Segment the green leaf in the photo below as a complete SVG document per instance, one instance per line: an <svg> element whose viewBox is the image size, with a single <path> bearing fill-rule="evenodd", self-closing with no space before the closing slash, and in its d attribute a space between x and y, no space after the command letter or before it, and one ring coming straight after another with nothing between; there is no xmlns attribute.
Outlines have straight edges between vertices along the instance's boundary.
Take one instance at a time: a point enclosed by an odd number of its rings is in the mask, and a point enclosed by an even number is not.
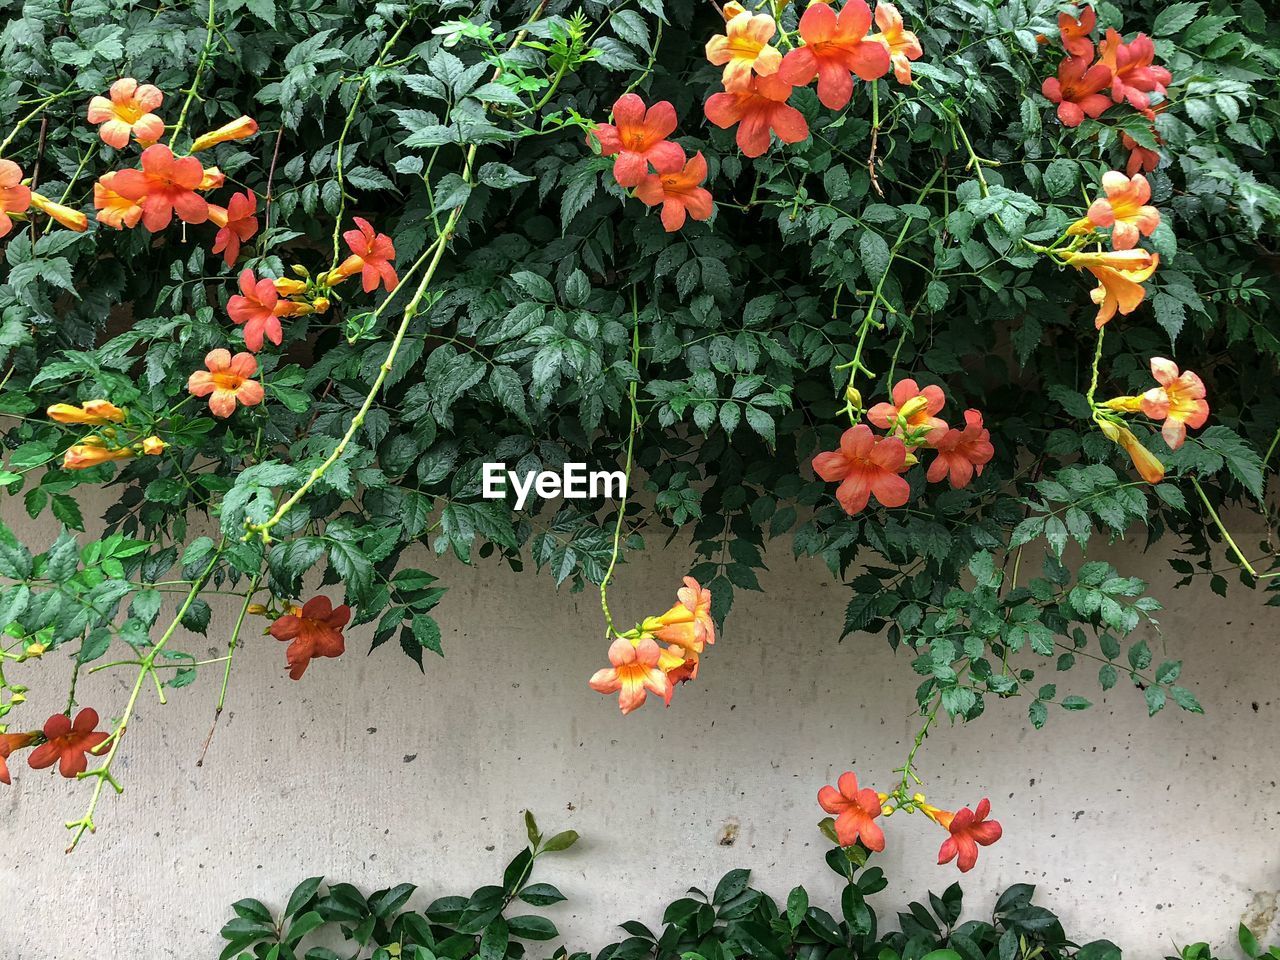
<svg viewBox="0 0 1280 960"><path fill-rule="evenodd" d="M1204 4L1200 2L1180 2L1171 4L1160 9L1155 18L1152 29L1153 36L1164 37L1177 33L1193 21Z"/></svg>
<svg viewBox="0 0 1280 960"><path fill-rule="evenodd" d="M534 177L521 173L514 168L506 164L495 162L489 162L482 165L479 170L478 175L480 182L496 189L509 189L519 184L532 181Z"/></svg>
<svg viewBox="0 0 1280 960"><path fill-rule="evenodd" d="M323 876L317 876L306 879L297 885L290 896L285 909L284 916L291 917L306 909L313 901L323 880Z"/></svg>
<svg viewBox="0 0 1280 960"><path fill-rule="evenodd" d="M479 960L504 960L508 951L509 939L509 931L507 922L500 916L494 919L484 930L480 942L478 956Z"/></svg>
<svg viewBox="0 0 1280 960"><path fill-rule="evenodd" d="M83 517L79 505L72 497L62 494L56 494L51 497L51 509L54 517L70 528L81 531L85 530Z"/></svg>
<svg viewBox="0 0 1280 960"><path fill-rule="evenodd" d="M578 833L572 830L568 830L556 834L547 840L541 849L546 852L556 852L566 850L572 846L578 841L579 837Z"/></svg>
<svg viewBox="0 0 1280 960"><path fill-rule="evenodd" d="M734 869L725 874L718 883L712 898L712 903L718 905L724 904L740 895L746 889L750 874L750 870L742 869Z"/></svg>
<svg viewBox="0 0 1280 960"><path fill-rule="evenodd" d="M797 886L789 893L787 901L787 920L793 930L799 927L809 907L809 900L807 892L803 886Z"/></svg>
<svg viewBox="0 0 1280 960"><path fill-rule="evenodd" d="M1079 165L1073 160L1059 157L1051 161L1046 167L1043 175L1045 186L1050 195L1056 198L1066 196L1074 191L1079 180Z"/></svg>
<svg viewBox="0 0 1280 960"><path fill-rule="evenodd" d="M1149 686L1144 692L1144 696L1148 707L1149 715L1153 716L1165 706L1166 700L1166 692L1164 688L1156 686Z"/></svg>
<svg viewBox="0 0 1280 960"><path fill-rule="evenodd" d="M1180 708L1191 713L1204 714L1203 708L1195 696L1187 689L1178 685L1174 685L1169 688L1169 693Z"/></svg>
<svg viewBox="0 0 1280 960"><path fill-rule="evenodd" d="M1243 485L1256 500L1262 497L1263 478L1263 467L1261 459L1257 452L1235 433L1225 426L1215 425L1205 430L1197 439L1199 444L1221 456L1230 474Z"/></svg>
<svg viewBox="0 0 1280 960"><path fill-rule="evenodd" d="M537 883L524 886L519 895L520 899L534 906L548 906L558 902L566 901L566 897L553 885L546 883Z"/></svg>
<svg viewBox="0 0 1280 960"><path fill-rule="evenodd" d="M64 530L59 536L47 554L45 574L53 583L66 583L76 574L80 560L80 550L76 540ZM23 579L15 575L13 579Z"/></svg>
<svg viewBox="0 0 1280 960"><path fill-rule="evenodd" d="M859 239L859 250L863 268L869 281L873 286L878 283L889 268L891 257L889 246L880 235L872 231L865 231Z"/></svg>
<svg viewBox="0 0 1280 960"><path fill-rule="evenodd" d="M510 935L524 940L543 941L552 939L558 936L558 931L554 923L546 918L534 915L513 916L507 921Z"/></svg>

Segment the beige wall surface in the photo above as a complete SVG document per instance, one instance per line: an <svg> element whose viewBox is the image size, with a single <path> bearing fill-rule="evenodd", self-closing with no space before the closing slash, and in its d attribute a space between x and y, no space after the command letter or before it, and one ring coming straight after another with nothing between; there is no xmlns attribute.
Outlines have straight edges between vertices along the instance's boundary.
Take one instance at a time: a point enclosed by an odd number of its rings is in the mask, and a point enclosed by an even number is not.
<svg viewBox="0 0 1280 960"><path fill-rule="evenodd" d="M882 638L855 636L836 644L848 593L815 565L775 550L760 594L743 592L698 681L681 688L669 710L650 704L627 719L585 684L605 656L597 597L556 591L546 576L433 562L449 590L438 612L447 652L421 675L392 644L366 657L369 628L351 631L345 658L314 662L300 683L286 678L282 643L254 636L236 658L228 707L201 769L196 766L221 675L215 666L162 706L146 691L116 767L127 792L101 801L98 832L69 857L62 822L79 816L90 788L16 763L13 787L0 789L0 956L7 960L216 957L232 900L253 895L278 908L296 880L319 873L370 889L408 880L421 886L415 904L491 882L524 841L519 811L532 808L546 828L575 828L585 839L569 853L546 859L540 878L560 885L570 901L549 910L570 949L597 949L621 935L612 924L635 917L657 926L662 904L741 865L775 896L803 881L816 903L835 899L839 887L823 863L816 790L850 767L868 784L888 784L915 731L909 654L892 654ZM1025 701L991 702L986 715L968 727L940 725L919 758L931 800L971 804L988 794L1006 834L965 878L969 918L987 910L997 889L1031 881L1077 939L1111 938L1135 957L1163 957L1177 943L1206 938L1234 958L1233 932L1242 919L1280 941L1280 699L1276 692L1277 611L1241 588L1224 601L1201 584L1174 593L1163 558L1120 549L1113 557L1123 570L1153 579L1166 602L1163 639L1146 633L1156 655L1185 659L1184 677L1207 707L1203 718L1170 711L1148 720L1139 693L1124 685L1103 696L1087 666L1061 678L1060 692L1089 696L1095 708L1076 715L1054 710L1049 727L1037 733L1025 723ZM889 923L906 900L956 880L955 868L934 865L941 832L921 816L888 820L889 847L880 860L891 886L875 900ZM666 608L690 557L674 546L624 564L610 598L622 623ZM80 701L109 716L120 711L133 674L107 671L81 684ZM201 656L220 656L233 611L220 607L207 638L182 636L180 646ZM69 663L42 666L32 702L62 698Z"/></svg>

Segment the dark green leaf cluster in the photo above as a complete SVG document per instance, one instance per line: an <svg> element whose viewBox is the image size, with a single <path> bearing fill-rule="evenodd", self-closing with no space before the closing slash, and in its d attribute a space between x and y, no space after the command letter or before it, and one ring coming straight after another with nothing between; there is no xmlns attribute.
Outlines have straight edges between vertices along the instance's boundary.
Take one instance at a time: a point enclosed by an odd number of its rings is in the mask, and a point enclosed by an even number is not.
<svg viewBox="0 0 1280 960"><path fill-rule="evenodd" d="M1058 916L1035 901L1036 886L1015 883L997 897L989 920L964 919L963 895L958 882L884 919L868 899L889 885L880 867L864 867L865 855L836 848L828 851L826 862L845 882L838 906L829 910L812 902L804 886L793 887L783 904L750 885L750 871L736 868L723 876L710 895L695 886L666 906L657 930L636 918L619 924L627 938L603 947L594 960L976 960L1010 960L1036 956L1052 960L1122 960L1122 950L1107 939L1080 943L1068 937ZM417 888L406 883L365 896L348 883L327 884L316 876L297 886L279 917L259 900L245 899L232 904L236 917L224 926L222 960L337 960L338 956L359 960L520 960L530 956L535 944L557 939L555 922L537 914L507 915L530 906L544 909L567 898L552 884L528 882L531 864L541 853L564 848L577 837L569 832L542 842L537 838L507 866L502 884L481 887L469 896L442 896L419 911L407 906ZM1280 956L1276 947L1266 954L1243 925L1239 941L1251 960ZM1206 943L1187 946L1176 960L1212 960L1214 954ZM572 952L562 945L554 949L554 960L593 960L589 952ZM345 943L345 953L310 942L332 943L339 934Z"/></svg>

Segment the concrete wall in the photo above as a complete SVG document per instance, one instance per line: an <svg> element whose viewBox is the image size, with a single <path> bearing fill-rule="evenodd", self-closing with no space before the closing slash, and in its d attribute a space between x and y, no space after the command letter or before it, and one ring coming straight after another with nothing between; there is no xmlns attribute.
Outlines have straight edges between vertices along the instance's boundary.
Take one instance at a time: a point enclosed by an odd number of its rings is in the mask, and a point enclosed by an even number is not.
<svg viewBox="0 0 1280 960"><path fill-rule="evenodd" d="M446 564L441 572L450 591L439 611L448 656L419 675L394 647L366 656L367 630L354 631L343 660L315 662L299 684L285 677L283 644L256 637L237 655L229 705L202 769L195 763L210 723L219 670L211 668L162 707L146 692L117 767L127 793L101 801L98 832L68 858L62 821L79 816L89 789L16 763L14 787L0 789L1 948L5 960L215 957L232 900L251 895L278 907L297 880L320 872L370 889L406 880L420 884L419 902L493 881L523 842L520 810L531 808L546 828L575 828L585 840L540 871L571 898L551 912L571 949L596 949L620 935L611 924L636 916L656 926L661 905L694 884L708 888L729 867L752 867L764 888L778 895L802 881L818 903L839 893L822 859L815 791L848 767L873 784L889 783L918 724L910 715L915 676L880 638L857 636L836 645L847 594L819 568L774 551L762 594L743 594L699 681L681 689L669 711L650 705L627 719L584 684L604 656L597 597L556 592L546 577ZM1224 601L1200 586L1174 593L1162 559L1119 550L1116 561L1165 587L1164 642L1148 637L1156 653L1187 660L1184 675L1207 706L1204 718L1169 711L1149 721L1138 693L1125 686L1101 697L1088 667L1061 685L1096 701L1085 714L1053 713L1050 728L1037 734L1024 721L1026 702L993 703L971 728L940 726L919 759L932 799L971 804L988 793L1006 835L965 879L972 917L1010 882L1034 882L1077 938L1111 937L1136 957L1163 957L1176 943L1209 938L1229 957L1242 916L1276 940L1280 887L1280 700L1276 692L1277 611L1241 589ZM956 879L955 868L933 865L941 833L921 816L889 820L888 890L876 898L885 914ZM611 597L624 623L666 607L690 557L674 547L623 566ZM84 682L80 700L108 715L120 710L133 675L122 672ZM232 613L217 608L209 639L183 636L181 645L199 655L220 656ZM67 664L49 663L39 671L32 701L59 700Z"/></svg>

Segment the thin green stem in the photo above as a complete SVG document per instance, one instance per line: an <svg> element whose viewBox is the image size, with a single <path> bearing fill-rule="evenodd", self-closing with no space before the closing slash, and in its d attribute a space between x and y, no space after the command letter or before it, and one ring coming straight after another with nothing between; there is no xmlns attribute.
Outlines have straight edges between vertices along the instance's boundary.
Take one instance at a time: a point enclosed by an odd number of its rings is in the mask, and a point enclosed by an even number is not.
<svg viewBox="0 0 1280 960"><path fill-rule="evenodd" d="M111 769L130 721L143 685L148 676L154 675L154 661L170 640L191 606L214 571L224 549L225 541L221 541L202 574L192 583L191 588L172 621L156 643L141 660L137 676L124 710L110 739L111 746L101 767L78 775L80 779L94 776L97 780L85 813L79 820L67 822L66 827L76 832L66 852L74 851L86 831L96 832L93 816L105 785L109 782L117 793L123 793L123 788L113 775Z"/></svg>
<svg viewBox="0 0 1280 960"><path fill-rule="evenodd" d="M256 593L262 575L261 571L253 576L228 642L228 651L225 661L224 672L216 705L213 723L204 743L200 756L197 762L197 767L201 767L224 708L234 654L238 646L239 638L253 598Z"/></svg>
<svg viewBox="0 0 1280 960"><path fill-rule="evenodd" d="M890 252L889 259L873 291L863 319L859 328L853 359L840 367L849 369L849 379L846 389L846 403L841 412L849 416L851 422L856 423L861 413L860 404L856 410L852 396L856 391L855 382L860 371L873 379L875 374L862 363L862 354L871 328L882 326L875 320L875 307L882 302L888 314L896 312L882 294L894 260L906 239L912 221L908 218L902 226ZM919 204L932 188L941 174L940 168L920 190L915 202Z"/></svg>
<svg viewBox="0 0 1280 960"><path fill-rule="evenodd" d="M462 212L462 207L455 207L446 221L442 233L424 253L424 257L430 255L430 262L412 298L406 306L390 348L369 390L343 436L328 457L311 471L307 478L289 498L281 504L269 519L259 524L246 523L248 530L243 539L247 539L257 533L266 542L270 541L269 531L278 524L340 458L362 425L392 367L413 319L442 259L449 240ZM472 145L467 156L467 173L477 149Z"/></svg>
<svg viewBox="0 0 1280 960"><path fill-rule="evenodd" d="M1091 408L1093 408L1099 380L1099 372L1102 355L1105 327L1100 327L1098 333L1091 368L1091 383L1086 397Z"/></svg>
<svg viewBox="0 0 1280 960"><path fill-rule="evenodd" d="M465 207L457 206L452 209L435 240L420 256L411 269L412 274L424 261L429 265L406 307L390 348L369 391L343 436L328 457L311 471L304 483L285 501L277 509L269 519L259 524L246 523L245 541L256 534L266 542L270 541L270 530L277 525L340 458L361 426L390 371L410 326L433 279ZM465 155L461 175L464 182L473 183L473 169L478 147L472 143ZM517 34L508 50L513 50L523 42L527 34L527 28ZM530 19L530 24L540 17L545 6L545 0L535 10ZM374 312L375 319L390 302L388 298ZM501 76L503 69L499 65L492 75L494 81Z"/></svg>
<svg viewBox="0 0 1280 960"><path fill-rule="evenodd" d="M1234 554L1245 571L1250 575L1256 578L1262 579L1280 575L1280 572L1268 574L1259 574L1240 549L1211 503L1197 478L1192 477L1191 481L1208 513L1231 550Z"/></svg>
<svg viewBox="0 0 1280 960"><path fill-rule="evenodd" d="M208 0L206 23L206 37L191 84L186 91L186 96L169 140L170 145L176 144L179 136L185 125L188 112L192 102L196 98L204 70L213 51L216 28L215 17L215 0Z"/></svg>
<svg viewBox="0 0 1280 960"><path fill-rule="evenodd" d="M937 694L934 699L923 725L916 735L912 747L902 768L901 791L903 796L909 796L912 788L911 781L918 785L923 783L914 770L914 760L925 739L935 719L941 704L941 695Z"/></svg>
<svg viewBox="0 0 1280 960"><path fill-rule="evenodd" d="M38 101L35 107L19 121L0 144L0 156L3 156L4 152L12 142L19 132L40 115L54 102L70 94L70 90L65 90Z"/></svg>
<svg viewBox="0 0 1280 960"><path fill-rule="evenodd" d="M332 238L332 257L331 270L337 268L339 261L339 241L345 207L346 193L344 174L344 158L346 139L370 81L369 73L382 67L387 56L413 18L412 7L403 21L386 42L372 66L363 75L349 109L336 146L335 161L335 178L339 187L339 198Z"/></svg>
<svg viewBox="0 0 1280 960"><path fill-rule="evenodd" d="M610 562L600 585L600 601L606 624L606 639L618 636L607 600L607 589L619 558L622 532L628 500L633 462L634 441L639 425L639 414L637 402L638 378L630 383L628 392L630 411L630 417L624 469L625 481L623 495L620 501L613 536ZM638 375L640 352L638 298L636 288L632 286L633 329L632 346L632 364Z"/></svg>

